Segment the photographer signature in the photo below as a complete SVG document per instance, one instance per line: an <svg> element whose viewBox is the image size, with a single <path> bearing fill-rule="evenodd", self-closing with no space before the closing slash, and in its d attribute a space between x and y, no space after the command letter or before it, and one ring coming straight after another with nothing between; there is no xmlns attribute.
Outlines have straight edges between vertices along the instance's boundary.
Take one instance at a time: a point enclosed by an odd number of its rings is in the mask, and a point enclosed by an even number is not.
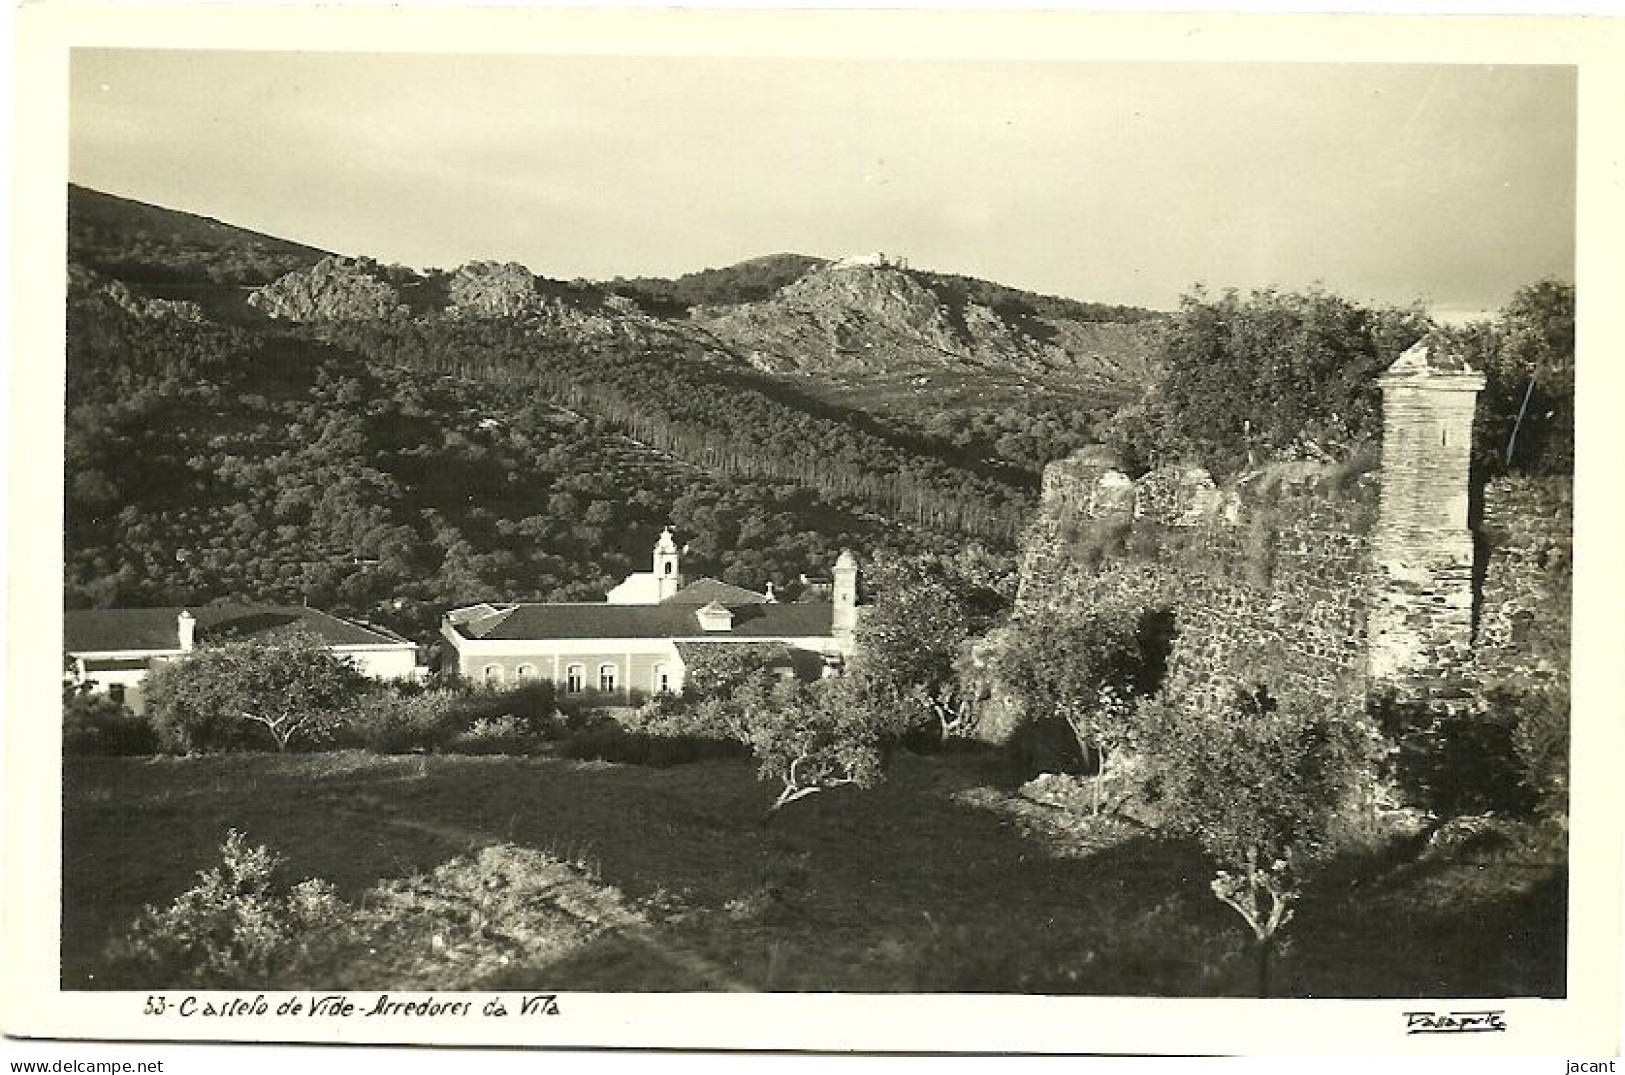
<svg viewBox="0 0 1625 1075"><path fill-rule="evenodd" d="M1405 1011L1406 1034L1503 1032L1508 1029L1504 1016L1504 1010L1440 1011Z"/></svg>

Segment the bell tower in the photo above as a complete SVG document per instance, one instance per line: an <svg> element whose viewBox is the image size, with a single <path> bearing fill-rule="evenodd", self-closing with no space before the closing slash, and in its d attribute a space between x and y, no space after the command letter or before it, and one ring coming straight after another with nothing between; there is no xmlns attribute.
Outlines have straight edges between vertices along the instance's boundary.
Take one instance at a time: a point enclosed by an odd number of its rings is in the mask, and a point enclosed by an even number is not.
<svg viewBox="0 0 1625 1075"><path fill-rule="evenodd" d="M850 639L856 626L858 616L857 603L857 587L858 565L856 559L850 550L842 550L833 571L832 603L832 631L839 638Z"/></svg>
<svg viewBox="0 0 1625 1075"><path fill-rule="evenodd" d="M680 560L680 552L674 541L672 529L669 525L663 529L662 533L653 550L652 567L657 589L657 600L662 601L676 593L683 585Z"/></svg>

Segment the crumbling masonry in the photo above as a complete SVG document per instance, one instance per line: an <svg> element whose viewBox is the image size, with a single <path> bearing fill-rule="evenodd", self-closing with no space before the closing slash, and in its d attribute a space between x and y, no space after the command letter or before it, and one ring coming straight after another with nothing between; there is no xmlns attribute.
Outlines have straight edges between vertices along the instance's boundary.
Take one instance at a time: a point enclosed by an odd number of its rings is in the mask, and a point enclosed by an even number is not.
<svg viewBox="0 0 1625 1075"><path fill-rule="evenodd" d="M1264 667L1310 691L1340 694L1384 691L1455 708L1494 682L1547 682L1567 676L1571 577L1571 481L1506 476L1473 491L1470 472L1471 430L1482 375L1423 343L1402 355L1382 378L1384 425L1380 468L1362 475L1313 463L1281 463L1218 487L1200 467L1163 468L1131 481L1102 448L1087 449L1046 469L1041 509L1025 535L1017 618L1080 606L1169 609L1177 627L1168 668L1198 688L1227 689L1237 668Z"/></svg>

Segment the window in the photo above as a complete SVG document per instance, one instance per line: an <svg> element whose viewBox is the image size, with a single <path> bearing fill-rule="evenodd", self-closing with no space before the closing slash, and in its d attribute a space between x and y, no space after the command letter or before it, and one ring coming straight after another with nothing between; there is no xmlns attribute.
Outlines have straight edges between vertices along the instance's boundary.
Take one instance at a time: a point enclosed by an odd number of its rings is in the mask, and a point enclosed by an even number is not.
<svg viewBox="0 0 1625 1075"><path fill-rule="evenodd" d="M668 560L663 566L665 575L669 576L674 573L674 564Z"/></svg>
<svg viewBox="0 0 1625 1075"><path fill-rule="evenodd" d="M108 697L115 703L121 705L125 703L126 699L126 684L115 683L108 686Z"/></svg>
<svg viewBox="0 0 1625 1075"><path fill-rule="evenodd" d="M522 682L533 680L536 678L536 666L526 663L518 666L516 673L516 678Z"/></svg>
<svg viewBox="0 0 1625 1075"><path fill-rule="evenodd" d="M503 668L497 664L489 664L483 668L483 680L486 686L496 686L502 684L504 677Z"/></svg>
<svg viewBox="0 0 1625 1075"><path fill-rule="evenodd" d="M566 693L573 694L580 694L584 689L584 669L582 665L574 664L567 667L566 676Z"/></svg>
<svg viewBox="0 0 1625 1075"><path fill-rule="evenodd" d="M671 693L671 685L670 672L667 666L663 664L656 664L653 669L652 678L652 687L655 693L660 694Z"/></svg>
<svg viewBox="0 0 1625 1075"><path fill-rule="evenodd" d="M604 664L599 667L598 690L603 693L614 693L617 688L617 667L613 664Z"/></svg>

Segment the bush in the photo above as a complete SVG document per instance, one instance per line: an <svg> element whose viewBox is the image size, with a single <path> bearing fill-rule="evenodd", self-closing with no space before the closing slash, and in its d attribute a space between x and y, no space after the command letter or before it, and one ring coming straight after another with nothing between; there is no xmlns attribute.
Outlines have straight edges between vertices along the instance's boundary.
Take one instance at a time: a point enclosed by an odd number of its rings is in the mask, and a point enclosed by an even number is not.
<svg viewBox="0 0 1625 1075"><path fill-rule="evenodd" d="M1488 812L1525 815L1533 811L1538 799L1526 776L1526 764L1518 749L1520 704L1512 694L1493 695L1490 703L1467 711L1444 711L1422 702L1400 701L1389 694L1372 700L1369 707L1378 726L1392 743L1389 776L1406 802L1444 819ZM1537 764L1549 766L1550 749L1538 747L1534 723L1530 724L1530 750L1542 759Z"/></svg>
<svg viewBox="0 0 1625 1075"><path fill-rule="evenodd" d="M678 697L669 695L659 696L625 718L622 726L632 731L657 736L687 736L705 739L742 741L745 735L740 714L730 691L697 698L688 696Z"/></svg>
<svg viewBox="0 0 1625 1075"><path fill-rule="evenodd" d="M1160 697L1142 708L1145 742L1154 765L1162 815L1172 830L1195 839L1218 868L1210 887L1216 898L1239 913L1257 940L1260 996L1268 996L1270 952L1280 931L1292 921L1305 874L1329 857L1335 821L1369 772L1365 736L1354 707L1283 688L1280 696L1260 684L1236 689L1225 707L1204 711L1194 697Z"/></svg>
<svg viewBox="0 0 1625 1075"><path fill-rule="evenodd" d="M301 954L311 933L342 922L342 906L329 883L308 880L290 887L280 882L281 858L265 847L250 847L242 834L233 828L222 845L220 866L200 873L198 883L165 908L147 907L122 938L111 946L109 978L123 988L249 988L273 985L279 972Z"/></svg>
<svg viewBox="0 0 1625 1075"><path fill-rule="evenodd" d="M162 750L189 753L323 745L331 739L340 724L339 714L365 692L369 682L349 661L333 653L319 638L303 633L279 641L248 640L205 645L154 669L146 681L147 706Z"/></svg>
<svg viewBox="0 0 1625 1075"><path fill-rule="evenodd" d="M1048 617L1012 623L1008 642L998 656L997 673L1032 721L1058 715L1076 738L1080 756L1088 768L1099 775L1094 785L1098 796L1103 783L1114 775L1112 765L1119 753L1131 751L1136 736L1134 696L1143 679L1144 654L1139 630L1146 613L1091 610L1058 619Z"/></svg>
<svg viewBox="0 0 1625 1075"><path fill-rule="evenodd" d="M720 709L715 698L692 704L673 698L657 699L623 720L602 716L583 718L567 728L558 748L559 755L578 760L599 760L613 763L663 767L706 760L745 757L750 753L742 741L725 731L718 731L727 724L717 714Z"/></svg>
<svg viewBox="0 0 1625 1075"><path fill-rule="evenodd" d="M104 694L77 692L63 699L63 750L66 755L148 755L156 752L157 740L150 721L134 715L125 707Z"/></svg>
<svg viewBox="0 0 1625 1075"><path fill-rule="evenodd" d="M1511 708L1517 715L1513 733L1513 744L1521 764L1524 787L1533 796L1539 810L1547 815L1568 812L1570 739L1570 699L1568 687L1565 683L1556 687L1519 692L1509 688L1494 689L1489 696L1490 706Z"/></svg>
<svg viewBox="0 0 1625 1075"><path fill-rule="evenodd" d="M791 680L772 684L745 708L750 747L759 764L760 780L778 780L783 788L769 810L768 816L798 799L840 786L871 787L883 780L889 746L895 742L898 730L895 717L875 705L861 676L848 676L805 685Z"/></svg>
<svg viewBox="0 0 1625 1075"><path fill-rule="evenodd" d="M1118 424L1111 437L1138 458L1199 460L1220 480L1275 458L1327 454L1344 458L1381 433L1381 395L1375 379L1407 347L1423 336L1429 323L1423 310L1412 308L1367 308L1319 290L1288 294L1265 289L1244 297L1232 291L1215 298L1200 292L1183 298L1179 310L1165 322L1158 343L1159 380L1132 420Z"/></svg>
<svg viewBox="0 0 1625 1075"><path fill-rule="evenodd" d="M535 751L541 740L532 730L528 721L510 714L494 717L478 717L462 732L453 737L447 745L447 752L472 755L487 754L523 754Z"/></svg>
<svg viewBox="0 0 1625 1075"><path fill-rule="evenodd" d="M387 685L361 698L343 717L340 735L345 742L382 754L418 752L483 753L528 753L565 732L565 722L554 706L554 692L550 683L533 683L505 690L473 689L459 686L423 689L412 685Z"/></svg>
<svg viewBox="0 0 1625 1075"><path fill-rule="evenodd" d="M459 711L460 691L436 690L409 694L386 688L366 695L344 715L341 736L347 742L377 753L388 754L429 751L437 749L466 727Z"/></svg>

